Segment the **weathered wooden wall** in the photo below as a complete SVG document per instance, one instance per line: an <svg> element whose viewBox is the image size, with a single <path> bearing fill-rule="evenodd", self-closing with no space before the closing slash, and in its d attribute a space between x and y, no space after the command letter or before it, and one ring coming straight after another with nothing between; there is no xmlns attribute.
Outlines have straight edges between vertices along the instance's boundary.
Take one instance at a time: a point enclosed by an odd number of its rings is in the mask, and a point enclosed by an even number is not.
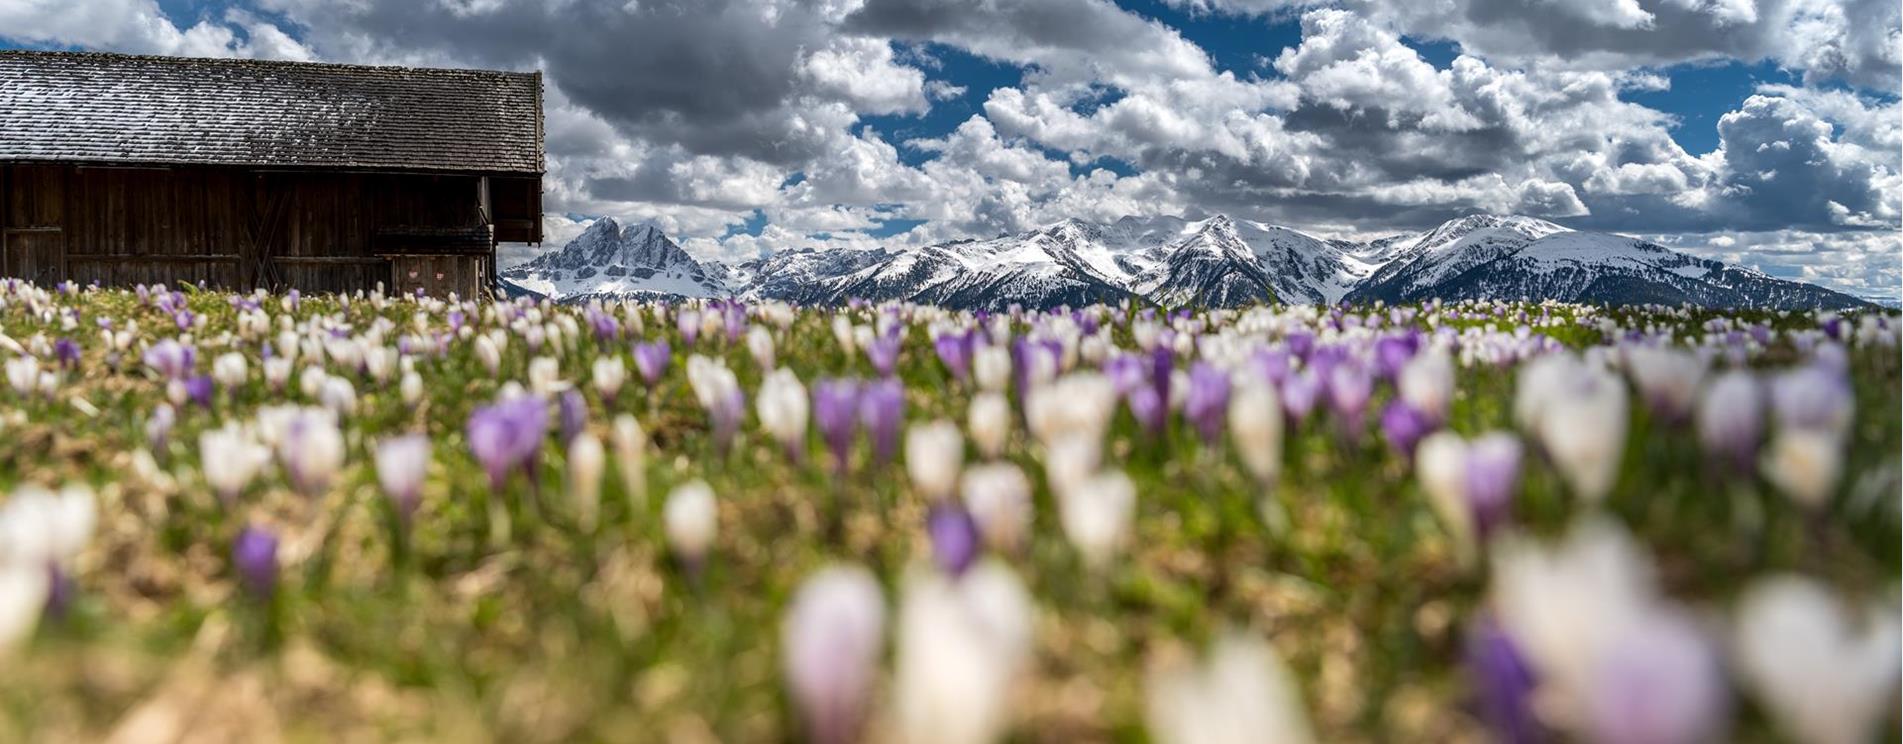
<svg viewBox="0 0 1903 744"><path fill-rule="evenodd" d="M429 263L431 277L440 272L456 286L443 287L433 280L428 290L470 293L486 284L491 232L478 203L480 176L243 170L231 168L137 168L0 164L0 275L21 276L43 283L65 280L109 284L202 282L218 288L297 288L309 292L348 291L398 285L393 257L424 254L441 257Z"/></svg>

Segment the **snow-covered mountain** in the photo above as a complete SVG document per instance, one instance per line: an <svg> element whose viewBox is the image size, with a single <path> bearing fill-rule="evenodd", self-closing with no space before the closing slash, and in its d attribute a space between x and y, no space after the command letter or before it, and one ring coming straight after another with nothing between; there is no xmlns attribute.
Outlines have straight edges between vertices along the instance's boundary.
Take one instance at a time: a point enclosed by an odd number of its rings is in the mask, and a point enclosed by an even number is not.
<svg viewBox="0 0 1903 744"><path fill-rule="evenodd" d="M731 293L724 279L727 270L722 266L713 274L659 230L649 225L621 225L610 217L596 220L579 236L561 248L500 272L505 291L570 301L593 297L724 297Z"/></svg>
<svg viewBox="0 0 1903 744"><path fill-rule="evenodd" d="M696 261L651 226L624 228L605 218L567 246L503 273L508 289L569 301L601 296L741 297L818 305L841 304L853 297L873 301L901 300L971 309L1042 308L1134 299L1169 306L1237 306L1258 303L1411 302L1439 298L1521 298L1614 303L1690 303L1709 306L1852 307L1865 304L1848 295L1678 253L1652 243L1610 234L1579 232L1530 217L1478 215L1452 220L1426 232L1402 234L1365 242L1327 239L1297 229L1219 215L1198 221L1174 217L1128 217L1106 224L1069 219L1014 235L904 249L791 250L732 265Z"/></svg>

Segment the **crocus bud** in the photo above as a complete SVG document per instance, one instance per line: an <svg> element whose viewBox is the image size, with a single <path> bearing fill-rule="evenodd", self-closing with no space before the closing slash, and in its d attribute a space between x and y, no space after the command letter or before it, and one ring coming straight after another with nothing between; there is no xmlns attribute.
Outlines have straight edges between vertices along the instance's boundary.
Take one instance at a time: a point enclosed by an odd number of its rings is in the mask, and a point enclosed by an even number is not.
<svg viewBox="0 0 1903 744"><path fill-rule="evenodd" d="M1547 401L1539 418L1538 434L1546 452L1575 494L1588 502L1598 502L1608 494L1616 483L1624 453L1627 427L1627 403L1624 385L1602 373L1588 372L1580 385L1570 390L1555 391L1554 399Z"/></svg>
<svg viewBox="0 0 1903 744"><path fill-rule="evenodd" d="M1446 353L1434 349L1414 356L1402 367L1396 382L1398 396L1416 411L1437 422L1445 421L1451 407L1455 385L1455 372L1452 360Z"/></svg>
<svg viewBox="0 0 1903 744"><path fill-rule="evenodd" d="M625 383L627 373L625 365L619 356L605 355L596 358L592 364L591 380L597 392L604 401L613 402Z"/></svg>
<svg viewBox="0 0 1903 744"><path fill-rule="evenodd" d="M578 521L584 530L592 529L599 513L601 480L605 464L605 453L602 443L591 433L584 431L575 436L569 443L567 455L566 487Z"/></svg>
<svg viewBox="0 0 1903 744"><path fill-rule="evenodd" d="M201 433L199 443L201 470L207 483L228 503L235 501L269 459L270 451L233 426L217 429L210 429Z"/></svg>
<svg viewBox="0 0 1903 744"><path fill-rule="evenodd" d="M750 354L760 369L773 369L776 360L775 344L770 331L765 326L752 326L748 331L746 337L746 343Z"/></svg>
<svg viewBox="0 0 1903 744"><path fill-rule="evenodd" d="M1110 471L1086 479L1059 494L1060 521L1067 536L1080 552L1087 566L1094 570L1103 568L1126 540L1134 514L1136 494L1134 484L1122 472Z"/></svg>
<svg viewBox="0 0 1903 744"><path fill-rule="evenodd" d="M248 365L244 355L237 352L228 352L217 357L213 363L213 378L221 387L234 388L242 385L246 382L248 375Z"/></svg>
<svg viewBox="0 0 1903 744"><path fill-rule="evenodd" d="M1665 744L1719 741L1727 708L1727 685L1713 646L1690 619L1675 611L1654 609L1645 613L1616 637L1597 661L1587 703L1589 728L1596 742L1656 742Z"/></svg>
<svg viewBox="0 0 1903 744"><path fill-rule="evenodd" d="M1841 476L1842 464L1842 445L1833 434L1817 430L1785 428L1774 436L1763 457L1761 468L1764 476L1800 506L1816 512L1827 507Z"/></svg>
<svg viewBox="0 0 1903 744"><path fill-rule="evenodd" d="M680 561L691 571L696 571L715 540L718 523L717 506L713 491L704 481L694 480L678 486L670 493L664 506L663 521L669 547Z"/></svg>
<svg viewBox="0 0 1903 744"><path fill-rule="evenodd" d="M1536 682L1528 662L1512 639L1491 616L1483 615L1474 624L1467 636L1464 656L1470 683L1474 690L1478 712L1497 742L1505 744L1529 744L1540 740L1540 728L1531 705Z"/></svg>
<svg viewBox="0 0 1903 744"><path fill-rule="evenodd" d="M966 509L970 512L987 544L996 550L1013 553L1020 547L1029 531L1032 511L1030 481L1018 467L1009 463L991 463L973 466L965 470L961 480L961 491Z"/></svg>
<svg viewBox="0 0 1903 744"><path fill-rule="evenodd" d="M1519 490L1522 446L1516 437L1506 432L1496 432L1479 437L1472 442L1466 451L1465 496L1480 537L1484 540L1507 519L1513 501Z"/></svg>
<svg viewBox="0 0 1903 744"><path fill-rule="evenodd" d="M1206 363L1198 362L1190 369L1188 393L1183 409L1184 418L1194 426L1206 445L1213 446L1220 444L1224 420L1227 413L1231 387L1228 374Z"/></svg>
<svg viewBox="0 0 1903 744"><path fill-rule="evenodd" d="M1009 384L1012 369L1011 357L1008 350L999 346L986 345L980 347L974 352L972 365L974 378L982 390L1002 393Z"/></svg>
<svg viewBox="0 0 1903 744"><path fill-rule="evenodd" d="M492 377L499 374L501 363L501 351L491 336L485 334L477 336L474 342L475 355L478 360Z"/></svg>
<svg viewBox="0 0 1903 744"><path fill-rule="evenodd" d="M1283 444L1283 414L1276 391L1267 382L1253 382L1242 386L1231 399L1228 411L1229 432L1236 448L1236 453L1255 480L1265 487L1272 486L1278 478L1281 469Z"/></svg>
<svg viewBox="0 0 1903 744"><path fill-rule="evenodd" d="M611 443L613 447L617 472L621 478L625 495L637 506L645 504L647 491L645 469L647 437L634 415L624 413L616 417L610 428Z"/></svg>
<svg viewBox="0 0 1903 744"><path fill-rule="evenodd" d="M670 346L664 341L636 344L632 349L636 367L646 384L651 387L659 382L666 370L671 357Z"/></svg>
<svg viewBox="0 0 1903 744"><path fill-rule="evenodd" d="M8 648L30 636L37 626L49 598L52 576L43 563L16 560L0 561L0 649Z"/></svg>
<svg viewBox="0 0 1903 744"><path fill-rule="evenodd" d="M1471 546L1475 538L1474 515L1467 498L1468 466L1468 444L1457 433L1442 430L1427 437L1418 444L1414 461L1416 476L1431 505L1451 536L1462 546Z"/></svg>
<svg viewBox="0 0 1903 744"><path fill-rule="evenodd" d="M756 398L756 412L762 429L781 443L790 459L797 463L802 460L806 446L810 404L805 388L795 373L789 368L782 368L765 375ZM755 326L755 331L765 331L761 326Z"/></svg>
<svg viewBox="0 0 1903 744"><path fill-rule="evenodd" d="M424 385L421 376L413 371L403 373L399 383L399 394L405 405L414 406L420 402L424 395Z"/></svg>
<svg viewBox="0 0 1903 744"><path fill-rule="evenodd" d="M1791 740L1824 744L1854 744L1871 741L1878 725L1895 705L1899 651L1899 626L1894 604L1873 603L1850 612L1844 600L1809 578L1781 576L1760 581L1747 592L1737 611L1732 651L1740 677Z"/></svg>
<svg viewBox="0 0 1903 744"><path fill-rule="evenodd" d="M1009 719L1012 684L1026 664L1032 644L1032 603L1021 583L1009 570L995 562L982 562L955 580L937 571L915 571L907 574L899 610L894 681L894 723L899 741L951 744L985 744L999 739Z"/></svg>
<svg viewBox="0 0 1903 744"><path fill-rule="evenodd" d="M306 408L293 412L278 443L278 458L293 485L299 492L309 495L320 493L327 488L343 464L345 456L345 445L334 414L323 408Z"/></svg>
<svg viewBox="0 0 1903 744"><path fill-rule="evenodd" d="M811 741L821 744L848 744L858 740L883 645L884 601L878 581L862 567L826 567L807 579L796 592L784 616L781 628L782 662L789 695L799 710Z"/></svg>
<svg viewBox="0 0 1903 744"><path fill-rule="evenodd" d="M996 459L1001 455L1010 435L1012 425L1012 414L1008 400L1002 394L994 392L984 392L973 397L967 412L967 425L974 443L985 458Z"/></svg>
<svg viewBox="0 0 1903 744"><path fill-rule="evenodd" d="M1634 346L1625 348L1625 368L1650 409L1661 419L1668 422L1682 422L1690 413L1705 372L1704 362L1694 353L1677 349L1643 346Z"/></svg>
<svg viewBox="0 0 1903 744"><path fill-rule="evenodd" d="M279 540L275 534L260 526L252 525L244 528L234 540L232 547L232 563L239 582L251 596L266 600L274 593L279 572L278 559Z"/></svg>
<svg viewBox="0 0 1903 744"><path fill-rule="evenodd" d="M905 442L906 467L915 489L934 501L950 498L955 493L959 473L963 460L963 438L957 426L950 421L941 420L910 426Z"/></svg>
<svg viewBox="0 0 1903 744"><path fill-rule="evenodd" d="M409 434L381 440L377 445L374 457L378 480L386 497L390 498L402 520L407 524L418 505L431 454L431 443L428 436L420 434Z"/></svg>
<svg viewBox="0 0 1903 744"><path fill-rule="evenodd" d="M1146 720L1150 733L1160 744L1243 744L1247 742L1275 742L1285 744L1304 744L1315 740L1293 679L1271 647L1257 636L1231 631L1216 642L1200 665L1181 660L1157 662L1148 672L1145 685Z"/></svg>
<svg viewBox="0 0 1903 744"><path fill-rule="evenodd" d="M1699 399L1695 420L1698 437L1708 456L1742 474L1748 474L1763 432L1763 394L1755 377L1749 371L1737 370L1720 375L1708 385Z"/></svg>
<svg viewBox="0 0 1903 744"><path fill-rule="evenodd" d="M982 537L972 515L960 505L941 503L933 506L927 514L927 531L931 541L933 559L940 569L953 576L962 575L978 557L982 544Z"/></svg>

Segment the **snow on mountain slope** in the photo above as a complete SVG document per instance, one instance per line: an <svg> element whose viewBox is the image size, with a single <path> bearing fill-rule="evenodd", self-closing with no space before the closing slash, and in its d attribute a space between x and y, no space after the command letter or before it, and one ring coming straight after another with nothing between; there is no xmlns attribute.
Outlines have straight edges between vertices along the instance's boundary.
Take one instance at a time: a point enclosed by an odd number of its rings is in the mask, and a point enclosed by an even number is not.
<svg viewBox="0 0 1903 744"><path fill-rule="evenodd" d="M727 286L708 276L707 270L658 229L648 225L623 226L610 218L601 218L567 245L499 273L505 285L542 296L565 300L589 296L716 297L728 295Z"/></svg>
<svg viewBox="0 0 1903 744"><path fill-rule="evenodd" d="M1013 235L904 249L790 250L735 264L697 261L656 229L601 220L565 247L503 272L510 291L571 301L595 297L737 297L750 300L774 299L808 305L837 305L854 298L876 301L907 301L970 309L1041 308L1139 299L1167 306L1238 306L1259 303L1412 302L1438 298L1524 298L1616 303L1649 302L1718 306L1851 307L1861 303L1845 295L1670 251L1660 246L1616 235L1576 232L1546 221L1518 216L1476 215L1453 220L1423 233L1398 235L1367 242L1325 239L1293 228L1220 216L1197 220L1169 217L1128 217L1105 224L1069 219Z"/></svg>

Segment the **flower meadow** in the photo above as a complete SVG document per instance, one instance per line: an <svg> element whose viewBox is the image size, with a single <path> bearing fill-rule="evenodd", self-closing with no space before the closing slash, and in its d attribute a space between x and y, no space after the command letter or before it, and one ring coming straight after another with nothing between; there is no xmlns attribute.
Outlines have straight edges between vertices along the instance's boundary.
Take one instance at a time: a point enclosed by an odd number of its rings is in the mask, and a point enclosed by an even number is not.
<svg viewBox="0 0 1903 744"><path fill-rule="evenodd" d="M954 744L1000 741L1310 742L1355 741L1859 742L1894 736L1898 723L1899 316L1889 312L1830 314L1467 302L1408 307L1090 308L974 314L906 304L817 309L720 301L564 305L379 295L237 294L158 286L116 290L0 282L0 739L13 740L889 741Z"/></svg>

